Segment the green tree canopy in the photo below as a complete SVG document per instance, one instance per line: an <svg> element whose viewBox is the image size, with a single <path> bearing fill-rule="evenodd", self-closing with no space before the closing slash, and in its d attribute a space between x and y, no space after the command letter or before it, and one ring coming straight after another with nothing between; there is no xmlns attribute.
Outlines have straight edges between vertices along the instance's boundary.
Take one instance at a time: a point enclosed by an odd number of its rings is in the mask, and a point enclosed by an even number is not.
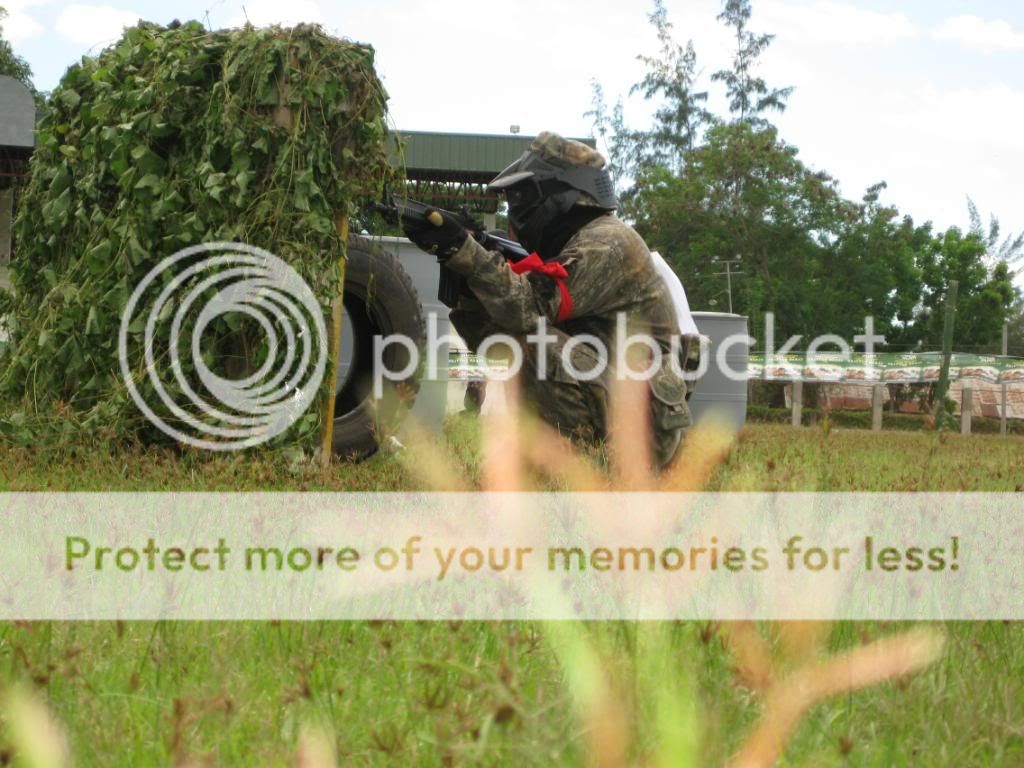
<svg viewBox="0 0 1024 768"><path fill-rule="evenodd" d="M774 36L750 32L751 0L725 0L720 18L735 32L736 48L731 69L713 73L711 81L724 84L732 121L709 113L706 108L707 92L699 88L695 47L674 42L663 2L656 0L649 19L658 38L658 56L640 56L648 71L631 92L660 103L649 129L639 130L626 126L621 99L609 115L600 85L595 83L594 124L607 146L622 187L623 212L652 246L660 251L679 273L695 310L724 305L727 286L721 263L738 259L742 275L731 284L734 311L749 315L752 334L761 337L765 312L774 312L776 338L835 334L849 340L864 331L866 315L894 349L938 345L941 338L941 308L950 280L959 280L956 343L961 348L989 348L997 342L1016 296L1009 264L1024 255L1024 236L1001 238L997 219L984 229L976 209L970 202L971 230L937 232L880 200L887 184L874 184L857 203L843 197L830 174L809 167L800 159L798 148L782 139L764 113L782 110L792 88L770 89L755 73L756 63Z"/></svg>
<svg viewBox="0 0 1024 768"><path fill-rule="evenodd" d="M935 346L941 338L943 317L942 309L950 281L957 280L959 284L956 308L955 340L958 347L995 350L1001 338L1003 323L1008 320L1015 298L1015 291L1007 262L1000 260L990 267L985 264L987 245L984 239L971 232L964 234L955 226L934 237L921 259L923 281L921 310L915 321L916 333L923 342Z"/></svg>

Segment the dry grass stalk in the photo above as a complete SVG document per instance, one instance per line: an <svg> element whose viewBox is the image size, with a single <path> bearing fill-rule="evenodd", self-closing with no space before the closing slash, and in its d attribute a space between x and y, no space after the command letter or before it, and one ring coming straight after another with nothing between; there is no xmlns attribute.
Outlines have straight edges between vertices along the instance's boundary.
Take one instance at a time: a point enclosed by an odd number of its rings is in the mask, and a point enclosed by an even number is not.
<svg viewBox="0 0 1024 768"><path fill-rule="evenodd" d="M695 492L704 490L718 467L729 455L735 436L730 429L711 423L692 428L674 467L659 476L651 467L649 435L645 420L635 416L647 412L646 387L617 386L612 431L607 448L613 471L605 475L552 429L519 411L516 385L506 385L513 406L506 413L482 419L483 447L481 491L534 490L528 470L561 482L567 491L660 491ZM828 697L904 676L931 664L941 655L942 637L931 630L916 630L862 647L830 659L818 660L830 625L823 622L790 622L773 624L784 664L775 663L770 642L752 621L722 623L726 645L736 659L736 673L742 683L765 698L764 712L755 728L732 762L733 768L755 768L774 764L781 757L787 740L810 708ZM628 705L615 693L597 653L581 632L563 628L548 632L569 678L592 764L609 768L628 765L631 742ZM467 488L466 480L434 450L430 459L414 447L407 463L430 487L446 490ZM789 664L796 662L796 668L786 675Z"/></svg>
<svg viewBox="0 0 1024 768"><path fill-rule="evenodd" d="M731 763L731 768L760 768L773 765L782 755L786 742L809 709L824 699L902 677L927 667L941 657L945 640L938 631L921 628L863 646L823 661L806 663L767 691L764 711L755 728Z"/></svg>
<svg viewBox="0 0 1024 768"><path fill-rule="evenodd" d="M773 627L778 638L783 652L789 661L804 660L820 651L827 637L831 627L828 622L820 621L788 621L775 623Z"/></svg>
<svg viewBox="0 0 1024 768"><path fill-rule="evenodd" d="M24 688L14 687L7 692L3 699L2 719L6 722L11 744L20 764L32 768L65 768L70 765L70 752L64 732L42 700L34 693Z"/></svg>
<svg viewBox="0 0 1024 768"><path fill-rule="evenodd" d="M440 492L463 492L471 489L461 470L451 461L433 438L421 427L408 418L404 433L404 438L407 449L399 453L398 457L404 467L413 477L421 487Z"/></svg>
<svg viewBox="0 0 1024 768"><path fill-rule="evenodd" d="M486 490L495 492L527 490L530 486L525 476L523 457L525 452L520 431L519 385L516 380L505 381L504 390L507 407L504 411L483 417L482 449L481 483Z"/></svg>
<svg viewBox="0 0 1024 768"><path fill-rule="evenodd" d="M724 643L735 659L734 672L741 684L753 691L763 693L770 689L774 675L773 662L770 645L760 634L756 623L749 621L722 622Z"/></svg>
<svg viewBox="0 0 1024 768"><path fill-rule="evenodd" d="M662 477L658 490L669 492L697 492L705 490L715 471L728 457L736 437L734 429L709 419L690 429L675 463Z"/></svg>
<svg viewBox="0 0 1024 768"><path fill-rule="evenodd" d="M576 492L611 491L611 484L608 478L600 472L572 446L571 442L547 425L537 420L529 419L517 422L524 435L524 443L530 447L523 457L534 471L559 483L567 489Z"/></svg>
<svg viewBox="0 0 1024 768"><path fill-rule="evenodd" d="M332 733L324 727L306 725L301 728L295 762L296 768L336 768L337 762L334 739Z"/></svg>
<svg viewBox="0 0 1024 768"><path fill-rule="evenodd" d="M645 416L649 411L649 391L646 382L621 379L614 382L612 394L610 438L608 448L608 453L613 472L615 491L641 491L654 490L658 482L651 469L652 462L650 436Z"/></svg>

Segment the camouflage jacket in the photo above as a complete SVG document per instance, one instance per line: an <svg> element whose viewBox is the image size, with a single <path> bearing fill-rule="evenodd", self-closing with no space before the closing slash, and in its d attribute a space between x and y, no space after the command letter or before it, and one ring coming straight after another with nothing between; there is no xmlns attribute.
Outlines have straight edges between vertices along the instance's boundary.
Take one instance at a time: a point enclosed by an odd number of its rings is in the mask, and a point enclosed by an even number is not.
<svg viewBox="0 0 1024 768"><path fill-rule="evenodd" d="M473 297L462 302L455 317L457 329L474 350L489 333L504 333L516 336L533 332L541 315L553 326L570 335L593 334L611 351L615 336L617 314L625 313L630 333L650 334L666 355L671 351L670 338L680 333L675 311L667 286L657 273L647 246L635 231L610 213L586 224L569 240L555 261L563 265L568 273L566 283L572 304L571 315L559 322L559 313L562 308L562 295L554 278L534 272L517 275L501 255L486 250L471 237L447 263L449 268L466 276ZM475 324L464 322L468 315L477 315Z"/></svg>

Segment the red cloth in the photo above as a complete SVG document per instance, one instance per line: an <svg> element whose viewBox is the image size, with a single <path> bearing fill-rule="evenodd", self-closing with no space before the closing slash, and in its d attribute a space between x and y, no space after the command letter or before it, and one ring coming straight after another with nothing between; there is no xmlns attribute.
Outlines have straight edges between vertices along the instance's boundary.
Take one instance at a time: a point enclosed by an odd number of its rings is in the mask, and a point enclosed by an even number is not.
<svg viewBox="0 0 1024 768"><path fill-rule="evenodd" d="M554 279L561 295L561 302L557 318L557 322L562 322L571 316L573 309L573 302L566 281L568 273L564 266L556 262L544 262L537 252L533 252L526 258L510 264L510 267L514 273L519 274L534 272L545 275Z"/></svg>

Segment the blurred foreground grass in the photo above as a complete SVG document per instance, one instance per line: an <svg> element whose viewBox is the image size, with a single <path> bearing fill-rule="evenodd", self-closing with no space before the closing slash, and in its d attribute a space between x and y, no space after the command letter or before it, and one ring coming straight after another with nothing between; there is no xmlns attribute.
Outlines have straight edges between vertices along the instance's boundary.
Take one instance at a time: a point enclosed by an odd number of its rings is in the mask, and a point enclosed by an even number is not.
<svg viewBox="0 0 1024 768"><path fill-rule="evenodd" d="M312 724L328 735L338 760L345 765L721 765L739 749L768 705L758 696L759 674L801 664L798 651L816 631L811 624L733 627L702 623L574 625L573 633L541 623L359 622L307 623L45 623L0 624L0 685L45 702L78 765L317 765L302 733ZM785 751L785 766L1024 766L1024 625L999 622L945 625L946 651L941 661L921 673L825 700L803 717ZM1020 491L1024 482L1024 440L756 426L748 427L710 478L710 490L933 490ZM26 449L0 450L0 490L406 490L417 487L412 473L394 456L320 471L282 456L211 456L155 451L111 457L85 448L53 455ZM472 486L480 481L481 443L474 421L451 422L446 454ZM847 622L823 630L821 657L903 632L904 626ZM600 670L610 712L586 707L587 669L579 658L586 655ZM28 757L9 706L0 746L0 764Z"/></svg>

